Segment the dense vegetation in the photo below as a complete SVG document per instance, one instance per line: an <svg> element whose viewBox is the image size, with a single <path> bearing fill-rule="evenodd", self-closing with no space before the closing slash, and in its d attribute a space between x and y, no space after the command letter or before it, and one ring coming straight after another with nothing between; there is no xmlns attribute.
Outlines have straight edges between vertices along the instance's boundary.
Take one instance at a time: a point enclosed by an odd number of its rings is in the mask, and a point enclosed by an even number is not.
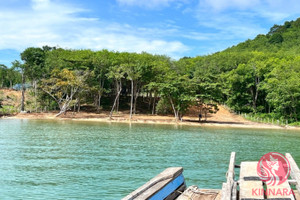
<svg viewBox="0 0 300 200"><path fill-rule="evenodd" d="M265 117L270 117L289 120L289 122L298 122L300 115L300 18L295 21L287 22L281 26L275 24L267 35L258 35L255 39L246 41L223 51L211 55L192 58L185 58L175 61L166 56L141 53L114 52L106 50L99 51L83 50L71 50L47 47L39 48L28 48L21 55L22 63L15 61L12 69L1 65L0 75L2 87L11 87L16 83L30 82L32 86L32 94L36 97L35 107L54 109L59 108L59 115L66 112L71 106L79 110L82 105L92 105L100 112L104 109L111 111L110 116L121 108L130 110L130 116L137 112L158 113L173 113L176 119L180 119L191 105L197 105L205 111L215 103L225 103L233 110L238 112L255 113Z"/></svg>

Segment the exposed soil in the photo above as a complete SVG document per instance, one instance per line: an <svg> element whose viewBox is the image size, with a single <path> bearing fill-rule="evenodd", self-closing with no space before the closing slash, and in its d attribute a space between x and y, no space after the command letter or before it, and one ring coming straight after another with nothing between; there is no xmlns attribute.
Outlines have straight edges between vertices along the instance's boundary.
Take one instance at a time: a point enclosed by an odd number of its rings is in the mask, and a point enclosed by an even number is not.
<svg viewBox="0 0 300 200"><path fill-rule="evenodd" d="M1 89L0 92L0 96L2 100L2 105L7 105L11 106L18 107L20 106L21 98L21 92L19 91L14 90L10 89Z"/></svg>
<svg viewBox="0 0 300 200"><path fill-rule="evenodd" d="M199 120L197 110L192 108L188 115L184 116L182 121L175 121L174 116L172 115L163 116L159 115L141 114L137 114L133 116L132 120L129 119L129 111L114 113L113 117L110 120L108 111L102 111L98 114L93 112L89 112L83 111L78 113L70 111L63 115L57 118L54 116L59 112L57 111L50 112L44 113L19 113L13 116L7 117L5 118L24 119L44 119L67 120L96 121L107 122L141 123L173 124L189 125L200 126L219 126L249 128L266 128L277 129L279 128L300 129L295 127L285 127L268 124L258 123L247 120L242 117L231 112L223 106L219 105L218 107L219 109L217 113L213 114L208 114L206 121L203 117L199 123ZM21 96L21 92L12 90L1 90L2 94L4 98L3 105L7 105L20 106L15 102L20 102Z"/></svg>
<svg viewBox="0 0 300 200"><path fill-rule="evenodd" d="M65 115L60 116L62 117L55 118L55 114L58 112L44 113L30 113L22 114L20 113L12 117L6 117L12 119L45 119L66 120L83 121L106 122L136 123L155 124L168 124L200 126L207 126L226 127L247 128L270 129L295 129L300 130L299 128L295 127L291 127L285 126L285 127L268 124L258 123L249 121L238 115L231 113L225 108L222 106L219 107L220 110L215 114L211 114L207 117L207 121L203 121L199 122L198 116L185 116L182 121L177 122L174 120L174 116L168 116L148 115L140 114L134 115L132 120L129 120L129 112L120 112L116 114L115 113L111 119L108 116L110 112L103 112L100 114L84 112L75 113L69 112Z"/></svg>

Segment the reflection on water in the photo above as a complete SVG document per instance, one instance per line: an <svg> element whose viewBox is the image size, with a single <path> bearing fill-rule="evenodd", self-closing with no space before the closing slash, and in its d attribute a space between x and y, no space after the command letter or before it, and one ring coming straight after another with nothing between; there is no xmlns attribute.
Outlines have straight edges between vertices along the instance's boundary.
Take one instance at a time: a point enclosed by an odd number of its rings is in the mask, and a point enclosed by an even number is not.
<svg viewBox="0 0 300 200"><path fill-rule="evenodd" d="M231 150L237 152L237 163L243 160L257 160L265 153L275 151L283 153L290 152L298 163L300 162L300 149L299 145L300 132L277 130L269 130L210 128L165 125L117 124L86 122L58 121L20 120L0 120L0 199L119 199L138 187L166 168L172 166L183 166L187 185L195 184L202 188L221 188L221 184L225 179Z"/></svg>

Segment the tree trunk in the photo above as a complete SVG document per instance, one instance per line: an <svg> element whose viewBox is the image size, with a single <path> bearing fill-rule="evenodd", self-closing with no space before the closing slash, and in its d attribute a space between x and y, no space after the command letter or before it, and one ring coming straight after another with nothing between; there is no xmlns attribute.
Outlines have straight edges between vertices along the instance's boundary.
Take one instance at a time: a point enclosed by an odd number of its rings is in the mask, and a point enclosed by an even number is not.
<svg viewBox="0 0 300 200"><path fill-rule="evenodd" d="M76 111L77 100L74 104L73 109L73 113L77 112Z"/></svg>
<svg viewBox="0 0 300 200"><path fill-rule="evenodd" d="M94 101L93 104L97 109L98 112L98 106L99 92L98 94L93 96L94 97Z"/></svg>
<svg viewBox="0 0 300 200"><path fill-rule="evenodd" d="M118 96L118 97L117 100L116 108L116 112L119 112L119 108L120 102L119 104L120 100L120 96L117 95L119 94L118 93L121 89L122 88L120 84L119 85L118 81L116 81L116 96Z"/></svg>
<svg viewBox="0 0 300 200"><path fill-rule="evenodd" d="M179 118L178 117L178 111L176 111L174 104L172 100L172 98L170 98L170 103L171 101L172 108L174 112L175 119L177 122Z"/></svg>
<svg viewBox="0 0 300 200"><path fill-rule="evenodd" d="M134 84L132 78L131 81L131 97L130 112L130 121L132 118L133 106L134 92Z"/></svg>
<svg viewBox="0 0 300 200"><path fill-rule="evenodd" d="M114 101L114 103L111 111L109 117L112 118L112 115L115 108L118 100L121 92L122 91L121 87L122 88L121 80L119 84L120 86L120 88L118 92Z"/></svg>
<svg viewBox="0 0 300 200"><path fill-rule="evenodd" d="M25 110L25 76L23 71L22 73L22 90L21 105L21 112L24 112Z"/></svg>
<svg viewBox="0 0 300 200"><path fill-rule="evenodd" d="M81 104L80 97L78 97L77 102L78 108L77 109L78 114L79 113L81 109Z"/></svg>
<svg viewBox="0 0 300 200"><path fill-rule="evenodd" d="M152 111L152 115L156 114L155 113L156 97L156 93L154 93L153 102Z"/></svg>
<svg viewBox="0 0 300 200"><path fill-rule="evenodd" d="M37 112L37 82L38 81L34 80L34 89L35 103L35 112Z"/></svg>
<svg viewBox="0 0 300 200"><path fill-rule="evenodd" d="M61 115L66 113L66 112L69 107L70 101L71 103L72 98L67 97L65 102L60 108L60 112L54 116L57 117Z"/></svg>
<svg viewBox="0 0 300 200"><path fill-rule="evenodd" d="M11 79L10 81L10 89L14 88L13 87L13 84Z"/></svg>
<svg viewBox="0 0 300 200"><path fill-rule="evenodd" d="M100 110L101 105L101 101L102 95L100 92L98 95L98 103L97 110Z"/></svg>
<svg viewBox="0 0 300 200"><path fill-rule="evenodd" d="M56 117L60 116L62 114L66 114L66 112L70 106L70 104L72 100L74 95L77 93L78 89L79 88L72 88L71 90L70 97L67 93L65 100L63 104L61 104L62 100L62 99L59 100L54 97L54 96L50 94L52 93L45 91L51 96L55 99L58 104L60 108L60 112L54 117Z"/></svg>
<svg viewBox="0 0 300 200"><path fill-rule="evenodd" d="M134 98L134 102L133 113L136 114L136 109L137 101L140 89L138 86L138 84L136 84L135 89Z"/></svg>
<svg viewBox="0 0 300 200"><path fill-rule="evenodd" d="M103 92L104 84L104 79L101 80L100 78L100 90L98 96L98 105L97 110L100 110L101 104L101 100Z"/></svg>
<svg viewBox="0 0 300 200"><path fill-rule="evenodd" d="M148 110L150 110L150 108L152 103L153 98L152 98L152 93L150 93L150 97L149 98L147 93L147 100L148 100ZM147 92L148 93L148 92Z"/></svg>
<svg viewBox="0 0 300 200"><path fill-rule="evenodd" d="M254 111L256 111L257 107L256 104L257 106L257 101L259 92L258 90L258 86L260 82L259 77L255 77L255 86L251 87L250 90L252 96L253 106Z"/></svg>

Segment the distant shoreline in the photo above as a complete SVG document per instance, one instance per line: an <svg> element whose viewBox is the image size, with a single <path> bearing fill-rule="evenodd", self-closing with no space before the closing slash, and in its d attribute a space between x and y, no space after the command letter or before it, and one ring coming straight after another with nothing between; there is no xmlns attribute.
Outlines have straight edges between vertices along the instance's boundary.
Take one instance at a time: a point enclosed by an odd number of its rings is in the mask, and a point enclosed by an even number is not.
<svg viewBox="0 0 300 200"><path fill-rule="evenodd" d="M56 118L54 113L30 113L26 114L18 114L14 116L10 116L2 117L2 119L18 119L41 120L64 120L68 121L95 122L117 123L136 124L147 124L170 125L177 125L205 127L214 127L235 128L258 129L267 129L290 130L300 130L300 127L288 126L281 126L270 124L259 123L248 121L246 120L242 122L227 121L216 121L208 119L208 121L203 121L199 123L195 117L190 117L188 116L183 118L183 121L176 122L172 116L145 115L135 115L132 120L129 120L128 115L122 114L117 114L110 119L109 119L108 115L102 114L80 113L82 114L73 116L69 113L65 116Z"/></svg>

